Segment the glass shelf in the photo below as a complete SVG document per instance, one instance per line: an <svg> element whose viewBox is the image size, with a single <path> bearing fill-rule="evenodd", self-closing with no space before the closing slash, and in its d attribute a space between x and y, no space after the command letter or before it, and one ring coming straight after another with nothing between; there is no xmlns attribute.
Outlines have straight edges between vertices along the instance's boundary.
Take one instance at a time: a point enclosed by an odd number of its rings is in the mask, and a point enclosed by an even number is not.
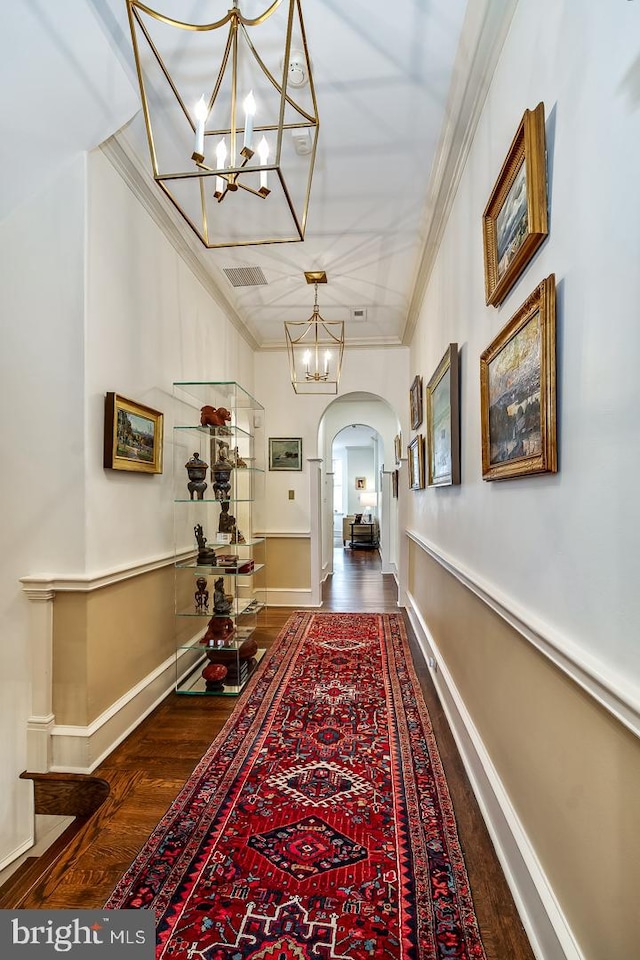
<svg viewBox="0 0 640 960"><path fill-rule="evenodd" d="M259 613L265 606L264 602L244 598L234 599L232 608L228 613L222 614L217 614L211 611L202 613L192 610L176 611L176 616L181 617L203 618L210 619L213 617L222 619L226 617L232 619Z"/></svg>

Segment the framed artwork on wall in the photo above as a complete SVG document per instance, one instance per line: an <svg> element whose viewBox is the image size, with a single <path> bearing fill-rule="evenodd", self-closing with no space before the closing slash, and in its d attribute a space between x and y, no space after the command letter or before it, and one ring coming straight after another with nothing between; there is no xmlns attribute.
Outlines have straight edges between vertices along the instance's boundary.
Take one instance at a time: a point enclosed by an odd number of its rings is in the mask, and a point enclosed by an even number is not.
<svg viewBox="0 0 640 960"><path fill-rule="evenodd" d="M427 385L425 392L427 435L427 486L433 486L460 484L459 371L458 343L451 343Z"/></svg>
<svg viewBox="0 0 640 960"><path fill-rule="evenodd" d="M366 477L355 477L355 490L366 490Z"/></svg>
<svg viewBox="0 0 640 960"><path fill-rule="evenodd" d="M416 375L410 388L410 416L411 428L415 430L422 424L423 416L422 381L422 376Z"/></svg>
<svg viewBox="0 0 640 960"><path fill-rule="evenodd" d="M398 498L398 493L399 471L396 467L393 471L391 475L392 483L392 497L396 499Z"/></svg>
<svg viewBox="0 0 640 960"><path fill-rule="evenodd" d="M500 304L548 234L547 211L547 187L544 104L540 102L534 110L526 110L508 152L483 214L483 232L486 302L495 306Z"/></svg>
<svg viewBox="0 0 640 960"><path fill-rule="evenodd" d="M481 395L482 465L483 480L505 479L557 471L555 309L555 278L552 274L537 287L482 354L480 362Z"/></svg>
<svg viewBox="0 0 640 960"><path fill-rule="evenodd" d="M400 433L394 437L394 448L395 462L400 463L402 456L402 434Z"/></svg>
<svg viewBox="0 0 640 960"><path fill-rule="evenodd" d="M105 468L133 472L161 474L163 467L163 414L147 406L128 399L114 392L108 392L105 397L104 447L103 464Z"/></svg>
<svg viewBox="0 0 640 960"><path fill-rule="evenodd" d="M269 471L302 471L302 438L269 438Z"/></svg>
<svg viewBox="0 0 640 960"><path fill-rule="evenodd" d="M424 439L422 435L418 435L409 443L408 448L409 482L410 489L415 490L424 488L425 484L424 455Z"/></svg>

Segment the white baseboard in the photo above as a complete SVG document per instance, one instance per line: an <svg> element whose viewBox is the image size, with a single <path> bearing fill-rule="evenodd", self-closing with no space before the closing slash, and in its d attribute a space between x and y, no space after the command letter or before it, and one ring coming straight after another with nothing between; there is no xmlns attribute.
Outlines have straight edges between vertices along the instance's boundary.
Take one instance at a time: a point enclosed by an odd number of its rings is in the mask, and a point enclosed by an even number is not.
<svg viewBox="0 0 640 960"><path fill-rule="evenodd" d="M311 588L267 588L266 593L266 602L268 606L279 607L310 608L316 608L322 605L313 603L312 593Z"/></svg>
<svg viewBox="0 0 640 960"><path fill-rule="evenodd" d="M171 656L90 724L86 726L54 725L52 729L52 771L91 774L95 769L140 723L176 686L176 657ZM194 660L202 654L198 650L195 657L191 651L184 650L182 660L187 655L184 665L185 670L190 669Z"/></svg>
<svg viewBox="0 0 640 960"><path fill-rule="evenodd" d="M407 612L428 666L430 657L435 659L436 669L430 668L431 675L497 854L534 953L539 960L585 960L533 848L449 671L412 595L408 594Z"/></svg>

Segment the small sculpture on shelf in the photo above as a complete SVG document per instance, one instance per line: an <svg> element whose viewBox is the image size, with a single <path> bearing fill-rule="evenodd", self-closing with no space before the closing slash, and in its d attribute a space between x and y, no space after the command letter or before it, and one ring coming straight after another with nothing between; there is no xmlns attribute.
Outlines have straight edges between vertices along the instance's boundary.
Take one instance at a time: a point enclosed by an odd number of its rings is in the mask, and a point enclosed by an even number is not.
<svg viewBox="0 0 640 960"><path fill-rule="evenodd" d="M218 663L208 663L202 671L202 676L205 681L205 687L206 691L212 693L223 692L224 688L224 681L227 676L228 670L225 665Z"/></svg>
<svg viewBox="0 0 640 960"><path fill-rule="evenodd" d="M229 511L229 502L221 502L221 512L219 520L218 532L224 534L230 535L229 543L244 543L245 539L240 531L236 528L236 520L235 516L231 515Z"/></svg>
<svg viewBox="0 0 640 960"><path fill-rule="evenodd" d="M208 426L216 428L216 435L230 435L231 432L227 425L231 420L231 414L229 410L223 407L216 408L210 405L206 405L201 408L201 426Z"/></svg>
<svg viewBox="0 0 640 960"><path fill-rule="evenodd" d="M194 532L198 546L197 565L216 565L216 555L215 550L206 546L207 540L203 532L203 528L201 524L194 525Z"/></svg>
<svg viewBox="0 0 640 960"><path fill-rule="evenodd" d="M198 500L204 499L204 493L208 485L205 479L209 464L201 460L198 453L194 452L192 459L188 461L185 465L188 475L189 481L187 485L190 495L192 501L195 493Z"/></svg>
<svg viewBox="0 0 640 960"><path fill-rule="evenodd" d="M216 615L225 615L229 613L233 604L233 596L224 593L224 578L220 577L214 581L214 598L213 596L214 610Z"/></svg>
<svg viewBox="0 0 640 960"><path fill-rule="evenodd" d="M207 579L204 577L198 577L196 580L196 591L194 596L196 612L203 614L208 612L209 598L209 592L207 588Z"/></svg>
<svg viewBox="0 0 640 960"><path fill-rule="evenodd" d="M208 623L207 629L199 643L209 647L214 647L225 646L230 644L236 632L234 622L230 617L225 617L213 616Z"/></svg>
<svg viewBox="0 0 640 960"><path fill-rule="evenodd" d="M229 458L229 444L224 441L217 440L218 450L217 458L212 468L213 486L214 495L217 500L227 500L231 486L230 478L231 472L234 468L234 464Z"/></svg>
<svg viewBox="0 0 640 960"><path fill-rule="evenodd" d="M234 449L233 456L234 464L236 468L247 468L247 464L244 459L240 456L238 445Z"/></svg>

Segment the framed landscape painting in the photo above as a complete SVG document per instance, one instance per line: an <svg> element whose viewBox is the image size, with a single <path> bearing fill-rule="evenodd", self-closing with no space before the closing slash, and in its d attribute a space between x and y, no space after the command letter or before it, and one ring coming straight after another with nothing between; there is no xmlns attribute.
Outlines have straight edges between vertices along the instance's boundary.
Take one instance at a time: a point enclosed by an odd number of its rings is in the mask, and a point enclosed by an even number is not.
<svg viewBox="0 0 640 960"><path fill-rule="evenodd" d="M427 486L442 486L460 483L460 440L459 417L459 364L457 343L451 343L425 389L427 433Z"/></svg>
<svg viewBox="0 0 640 960"><path fill-rule="evenodd" d="M424 439L422 435L418 435L409 443L408 448L409 484L410 489L415 490L424 488L425 485L424 480L425 476L424 467Z"/></svg>
<svg viewBox="0 0 640 960"><path fill-rule="evenodd" d="M158 474L162 473L163 437L163 413L121 396L114 392L107 392L105 399L104 449L103 464L105 468L135 472Z"/></svg>
<svg viewBox="0 0 640 960"><path fill-rule="evenodd" d="M269 470L274 471L302 471L302 438L269 438Z"/></svg>
<svg viewBox="0 0 640 960"><path fill-rule="evenodd" d="M540 103L532 112L526 109L483 214L483 232L486 302L495 306L500 304L548 234L547 211L547 187L544 104Z"/></svg>
<svg viewBox="0 0 640 960"><path fill-rule="evenodd" d="M482 471L484 480L498 480L557 471L555 309L555 278L552 274L537 287L481 356L480 366L481 386Z"/></svg>
<svg viewBox="0 0 640 960"><path fill-rule="evenodd" d="M416 375L412 383L410 390L410 418L411 428L415 430L422 424L423 418L422 376Z"/></svg>

